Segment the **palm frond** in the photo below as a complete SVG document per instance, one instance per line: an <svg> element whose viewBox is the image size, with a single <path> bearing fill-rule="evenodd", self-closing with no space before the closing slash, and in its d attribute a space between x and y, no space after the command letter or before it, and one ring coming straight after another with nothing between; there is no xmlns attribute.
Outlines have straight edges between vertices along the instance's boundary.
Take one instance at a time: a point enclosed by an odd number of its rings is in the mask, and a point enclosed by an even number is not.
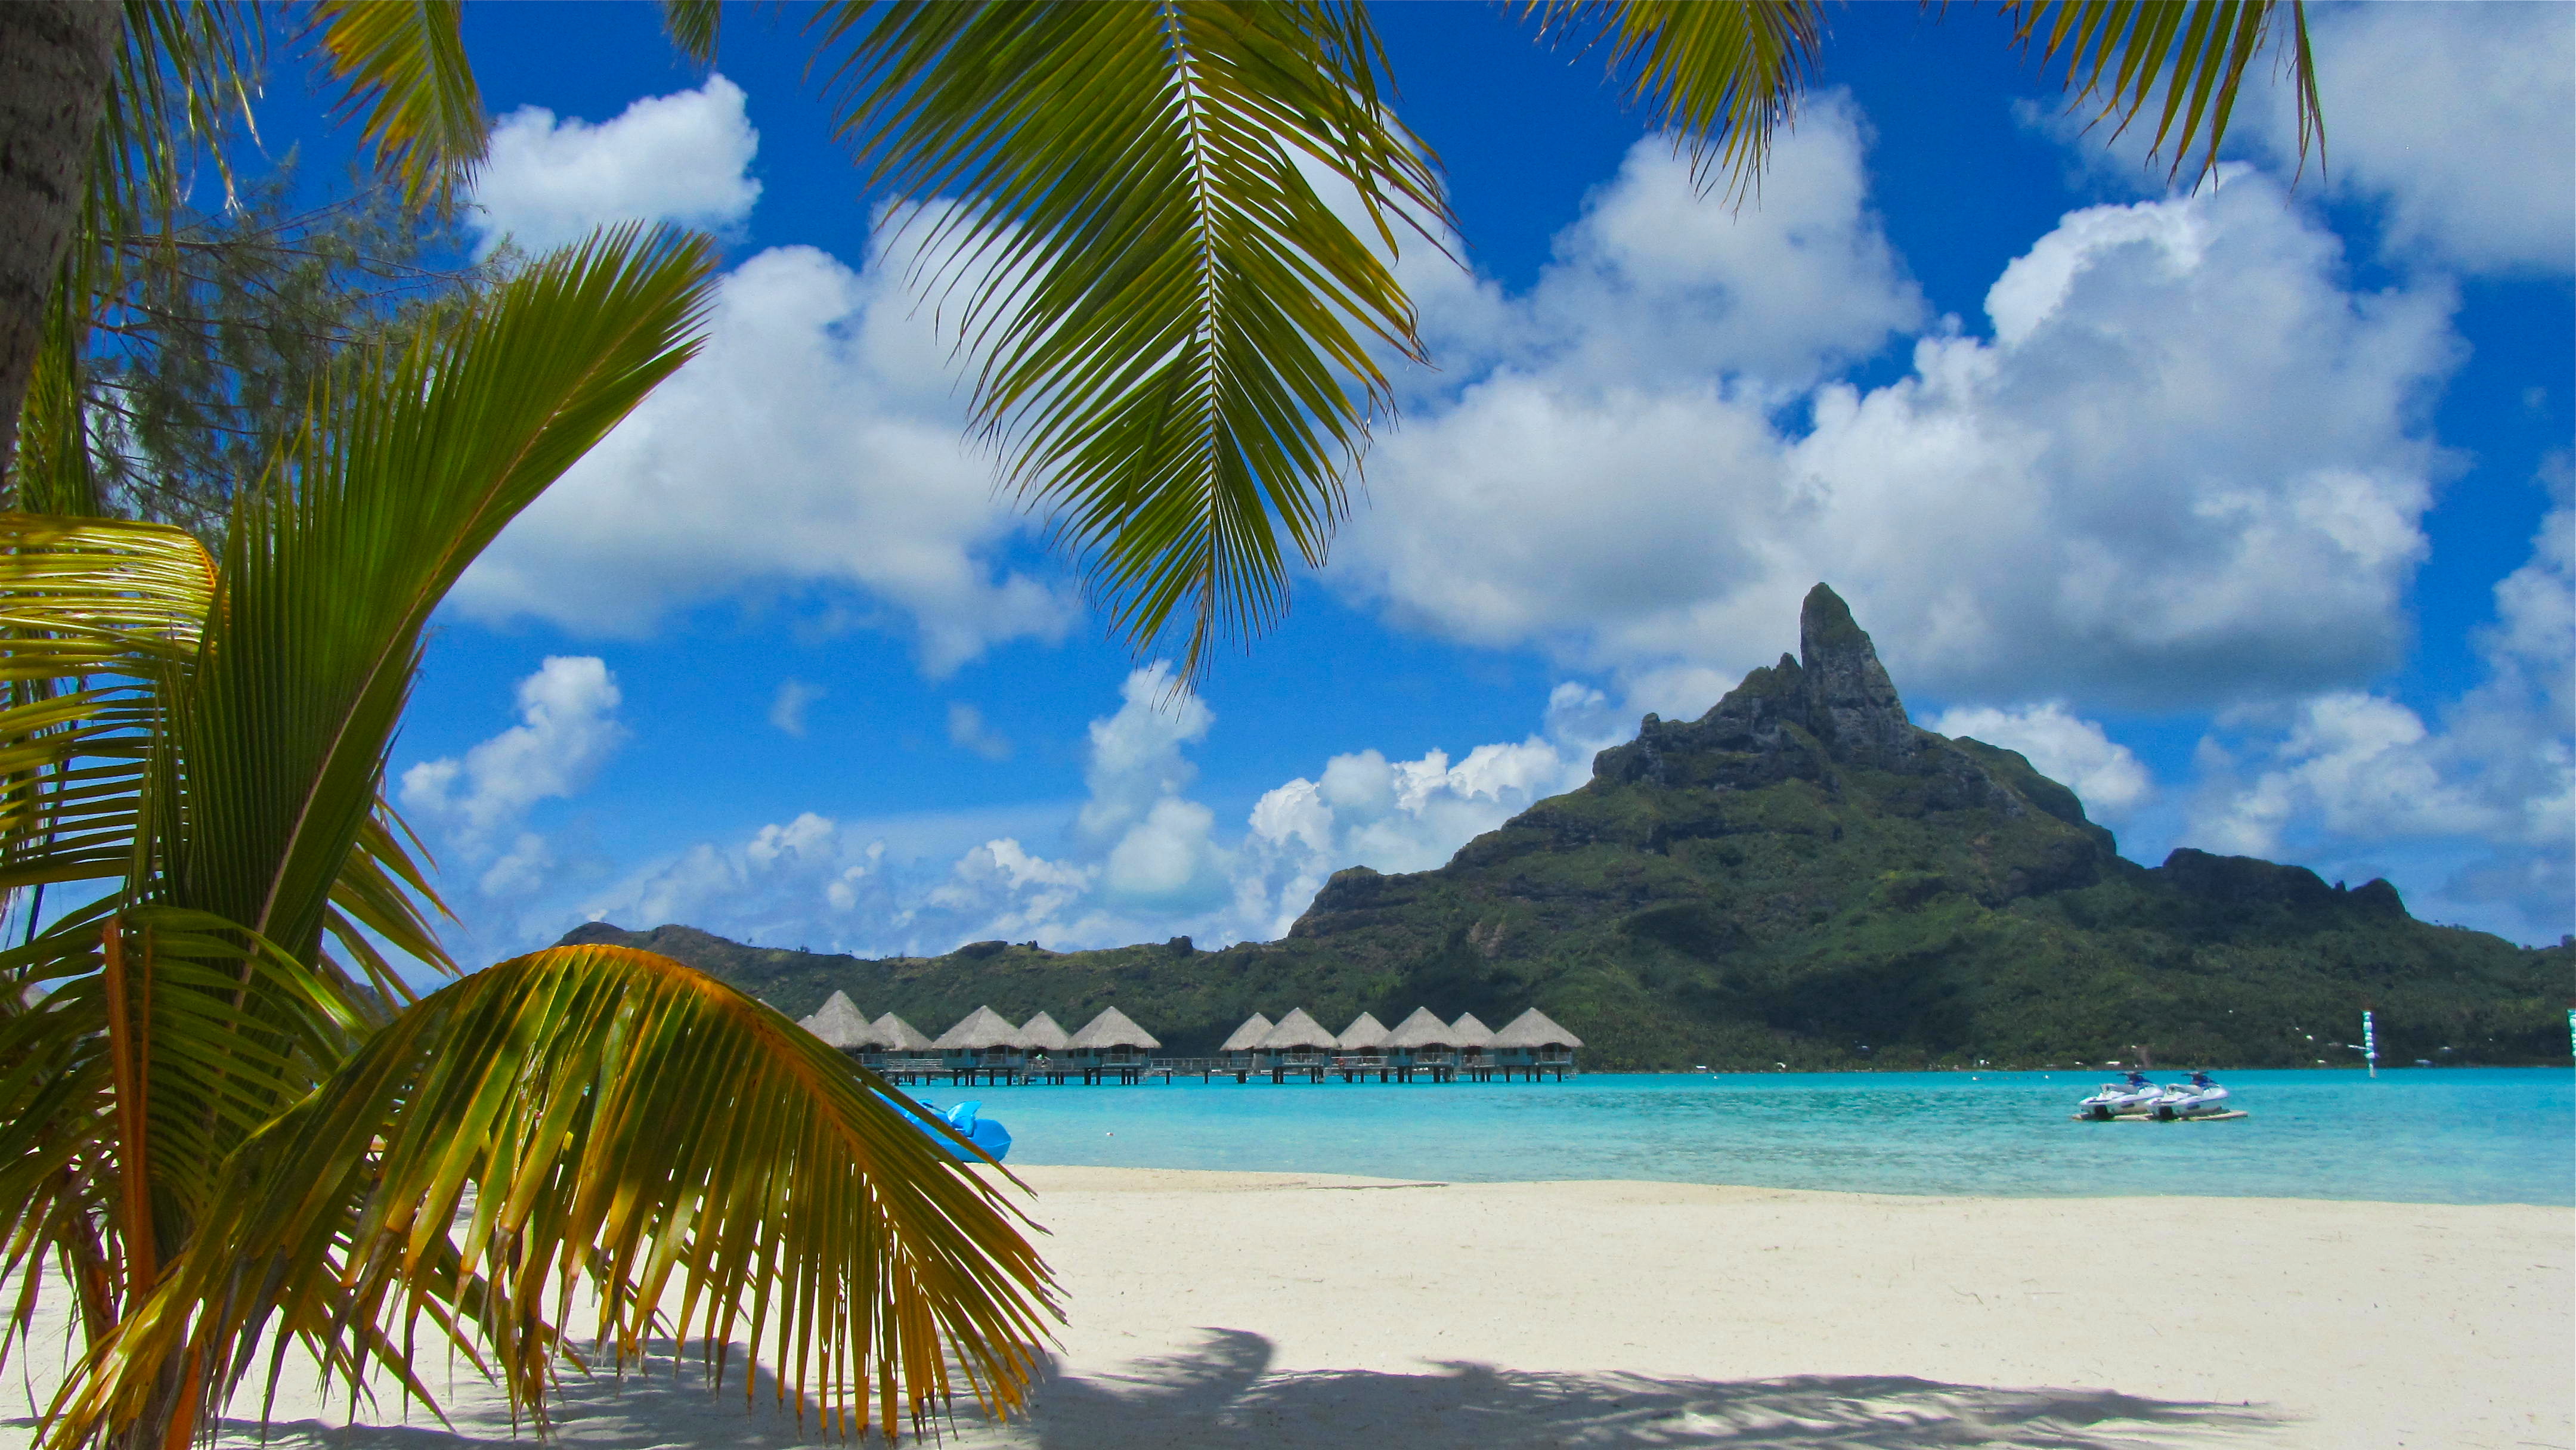
<svg viewBox="0 0 2576 1450"><path fill-rule="evenodd" d="M1729 177L1730 190L1740 193L1757 181L1776 131L1793 119L1797 97L1811 80L1822 31L1821 6L1813 0L1528 0L1523 9L1550 42L1607 46L1609 71L1624 82L1630 104L1647 109L1655 129L1670 131L1690 157L1693 180L1705 189L1721 167Z"/></svg>
<svg viewBox="0 0 2576 1450"><path fill-rule="evenodd" d="M486 124L478 89L462 42L460 0L315 0L305 33L334 80L342 84L341 114L357 118L362 139L374 151L380 168L401 179L413 202L444 196L486 152Z"/></svg>
<svg viewBox="0 0 2576 1450"><path fill-rule="evenodd" d="M2078 105L2099 99L2097 122L2115 119L2114 136L2124 132L2162 94L2150 156L2172 147L2170 175L2178 178L2197 144L2196 176L2212 171L2246 70L2268 43L2279 0L2004 0L2004 12L2016 18L2015 44L2025 49L2037 44L2043 66L2063 60L2067 87ZM2295 94L2297 147L2303 165L2312 144L2322 153L2325 135L2302 0L2288 0L2292 37L2280 60Z"/></svg>
<svg viewBox="0 0 2576 1450"><path fill-rule="evenodd" d="M852 0L816 18L840 129L876 182L913 201L955 198L917 220L935 293L963 292L958 337L981 354L973 408L985 436L1009 449L1004 481L1052 514L1059 539L1089 559L1088 582L1118 631L1140 652L1177 624L1187 679L1218 637L1246 638L1272 625L1288 601L1287 548L1318 564L1347 508L1347 485L1374 418L1393 406L1375 346L1420 359L1413 309L1387 262L1406 228L1428 240L1449 219L1429 153L1384 104L1384 55L1357 3L862 4ZM1366 235L1334 213L1308 169L1350 188Z"/></svg>
<svg viewBox="0 0 2576 1450"><path fill-rule="evenodd" d="M415 1337L423 1314L497 1368L514 1405L543 1420L550 1361L584 1326L614 1366L641 1364L649 1338L666 1330L725 1374L727 1344L749 1342L742 1393L752 1397L762 1363L777 1372L775 1395L841 1434L915 1427L956 1392L951 1367L998 1413L1020 1405L1052 1303L1051 1280L999 1193L949 1158L892 1090L767 1007L674 961L627 948L554 948L486 969L428 996L377 1033L300 1107L234 1157L217 1200L226 1206L62 1407L55 1443L133 1414L181 1337L207 1347L208 1403L234 1388L263 1335L291 1336L346 1373Z"/></svg>

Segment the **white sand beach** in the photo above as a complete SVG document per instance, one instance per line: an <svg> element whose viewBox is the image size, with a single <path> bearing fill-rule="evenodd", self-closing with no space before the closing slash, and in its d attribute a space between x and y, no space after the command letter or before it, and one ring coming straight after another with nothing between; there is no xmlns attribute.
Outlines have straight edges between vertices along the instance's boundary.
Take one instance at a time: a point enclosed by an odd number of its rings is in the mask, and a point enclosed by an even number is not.
<svg viewBox="0 0 2576 1450"><path fill-rule="evenodd" d="M2566 1209L2198 1198L2040 1200L1897 1197L1646 1183L1424 1184L1320 1176L1024 1167L1071 1315L1034 1416L1000 1428L962 1419L945 1437L967 1446L1067 1450L1173 1447L1649 1447L2230 1446L2504 1449L2576 1446L2576 1215ZM574 1383L561 1406L565 1442L585 1450L742 1450L802 1443L793 1422L664 1375L620 1387ZM453 1434L428 1420L348 1427L307 1400L282 1404L270 1445L433 1450L509 1439L496 1399L459 1384ZM25 1438L23 1382L11 1384L2 1437ZM243 1424L224 1443L256 1443Z"/></svg>

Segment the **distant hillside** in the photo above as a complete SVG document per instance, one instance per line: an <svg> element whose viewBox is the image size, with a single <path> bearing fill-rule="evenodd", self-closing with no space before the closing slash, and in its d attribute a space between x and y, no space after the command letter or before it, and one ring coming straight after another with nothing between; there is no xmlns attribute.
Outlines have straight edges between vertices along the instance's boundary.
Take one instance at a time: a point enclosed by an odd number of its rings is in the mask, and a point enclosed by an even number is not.
<svg viewBox="0 0 2576 1450"><path fill-rule="evenodd" d="M1587 786L1537 804L1433 871L1390 876L1359 867L1336 874L1282 941L1200 953L1186 941L1070 953L985 941L942 957L872 960L752 948L679 925L639 933L594 923L566 936L669 953L802 1016L839 988L871 1015L892 1010L933 1034L985 1003L1017 1021L1044 1009L1071 1027L1113 1002L1180 1053L1205 1053L1248 1014L1304 1006L1335 1028L1365 1008L1390 1023L1420 1004L1497 1023L1534 1004L1586 1038L1597 1067L2025 1065L2109 1060L2143 1044L2160 1063L2267 1066L2350 1064L2362 1006L2377 1009L2383 1062L2565 1063L2576 948L2526 949L2491 935L2415 921L2388 882L2329 886L2304 868L2184 850L2152 870L2125 860L2072 794L2012 752L1915 728L1869 641L1839 598L1820 584L1805 603L1800 656L1757 670L1697 722L1645 720L1636 741L1601 753Z"/></svg>

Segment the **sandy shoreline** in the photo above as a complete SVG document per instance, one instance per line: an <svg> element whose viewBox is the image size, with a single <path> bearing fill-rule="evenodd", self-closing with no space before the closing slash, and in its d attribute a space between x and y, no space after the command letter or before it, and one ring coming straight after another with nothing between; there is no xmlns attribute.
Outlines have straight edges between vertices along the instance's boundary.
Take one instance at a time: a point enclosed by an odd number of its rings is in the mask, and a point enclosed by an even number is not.
<svg viewBox="0 0 2576 1450"><path fill-rule="evenodd" d="M1412 1446L2278 1446L2569 1447L2576 1444L2576 1214L2562 1208L2188 1198L2047 1200L1896 1197L1655 1183L1422 1184L1303 1175L1032 1167L1022 1169L1072 1316L1034 1417L1007 1427L959 1424L961 1443L975 1447ZM799 1444L793 1424L667 1382L574 1388L563 1406L567 1441L591 1450ZM490 1397L459 1394L457 1435L426 1421L337 1429L341 1415L283 1403L270 1445L431 1450L508 1438ZM24 1390L12 1383L0 1443L23 1439Z"/></svg>

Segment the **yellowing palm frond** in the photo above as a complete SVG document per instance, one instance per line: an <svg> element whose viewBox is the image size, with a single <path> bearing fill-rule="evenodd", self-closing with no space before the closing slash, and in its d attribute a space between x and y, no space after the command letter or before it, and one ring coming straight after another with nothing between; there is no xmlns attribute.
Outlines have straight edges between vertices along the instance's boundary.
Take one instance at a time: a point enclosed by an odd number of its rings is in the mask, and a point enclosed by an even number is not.
<svg viewBox="0 0 2576 1450"><path fill-rule="evenodd" d="M2005 0L2004 11L2017 17L2016 45L2038 45L2043 65L2063 59L2075 101L2100 100L2099 119L2116 119L2115 136L2133 122L2162 92L2150 154L2172 147L2171 174L2179 176L2196 143L2201 147L2194 174L2213 170L2245 71L2268 43L2277 0L2128 0ZM2298 151L2303 161L2312 142L2322 150L2324 129L2301 0L2288 0L2292 34L2281 62L2296 95Z"/></svg>
<svg viewBox="0 0 2576 1450"><path fill-rule="evenodd" d="M314 0L305 34L333 78L342 85L341 113L358 119L360 134L384 170L402 179L412 201L442 195L484 156L487 135L480 97L462 42L460 0Z"/></svg>
<svg viewBox="0 0 2576 1450"><path fill-rule="evenodd" d="M1173 2L1160 4L841 5L816 21L823 45L838 52L830 80L842 130L876 180L903 197L958 199L918 225L937 289L965 288L960 337L983 354L973 408L981 426L1010 449L1006 479L1053 514L1061 538L1089 557L1090 587L1139 650L1177 624L1189 675L1213 641L1266 629L1287 604L1285 541L1310 564L1320 562L1347 504L1346 477L1391 393L1372 346L1419 357L1413 310L1386 261L1404 228L1428 237L1447 215L1428 153L1383 104L1381 49L1358 4ZM1350 189L1357 217L1346 222L1320 193L1308 169Z"/></svg>
<svg viewBox="0 0 2576 1450"><path fill-rule="evenodd" d="M236 1156L200 1242L127 1325L61 1421L56 1443L124 1417L147 1397L180 1337L206 1348L207 1402L233 1388L263 1332L294 1336L344 1372L415 1335L422 1315L499 1370L514 1404L542 1418L551 1357L574 1336L594 1339L617 1366L640 1361L655 1333L695 1342L722 1375L727 1343L748 1339L747 1398L763 1362L777 1373L775 1392L842 1433L921 1422L952 1391L951 1362L996 1411L1020 1404L1051 1305L1050 1279L997 1193L948 1157L891 1091L770 1009L673 961L627 948L556 948L489 968L433 993L374 1036L303 1104Z"/></svg>

